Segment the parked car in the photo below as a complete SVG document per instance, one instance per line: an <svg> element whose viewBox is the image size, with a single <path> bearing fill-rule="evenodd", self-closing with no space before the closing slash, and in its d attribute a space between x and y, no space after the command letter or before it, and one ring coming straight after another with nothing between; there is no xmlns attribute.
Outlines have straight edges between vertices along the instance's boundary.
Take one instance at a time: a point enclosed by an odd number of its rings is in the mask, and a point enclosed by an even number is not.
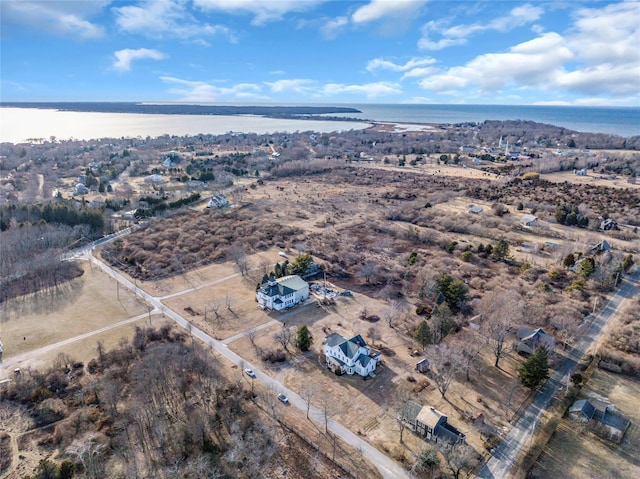
<svg viewBox="0 0 640 479"><path fill-rule="evenodd" d="M287 396L281 393L277 396L282 403L287 404L289 403L289 400Z"/></svg>
<svg viewBox="0 0 640 479"><path fill-rule="evenodd" d="M256 376L253 370L248 368L244 369L245 374L252 378L256 378Z"/></svg>

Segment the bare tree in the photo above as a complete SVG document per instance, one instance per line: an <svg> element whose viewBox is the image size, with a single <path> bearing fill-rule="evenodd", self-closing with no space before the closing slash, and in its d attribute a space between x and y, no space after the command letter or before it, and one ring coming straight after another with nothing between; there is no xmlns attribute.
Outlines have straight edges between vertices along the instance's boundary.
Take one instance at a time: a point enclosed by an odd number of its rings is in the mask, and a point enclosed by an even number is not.
<svg viewBox="0 0 640 479"><path fill-rule="evenodd" d="M426 355L429 361L431 376L444 399L446 397L446 393L452 383L459 368L461 357L454 349L450 348L445 344L434 345L428 349Z"/></svg>
<svg viewBox="0 0 640 479"><path fill-rule="evenodd" d="M305 400L306 404L306 416L309 420L309 414L311 405L311 401L317 390L317 388L314 384L310 383L306 383L301 390L301 397Z"/></svg>
<svg viewBox="0 0 640 479"><path fill-rule="evenodd" d="M283 327L279 331L274 334L274 338L285 350L289 353L288 346L291 342L292 338L292 328L288 328L283 323Z"/></svg>
<svg viewBox="0 0 640 479"><path fill-rule="evenodd" d="M206 306L205 307L205 321L206 319L206 311L210 311L214 313L216 321L220 319L220 316L219 311L222 305L222 300L219 298L215 298Z"/></svg>
<svg viewBox="0 0 640 479"><path fill-rule="evenodd" d="M480 352L483 346L484 341L477 335L469 331L464 331L456 337L459 341L453 346L461 357L461 369L465 374L465 381L471 381L470 373L472 369L480 370L482 366L482 361L480 356Z"/></svg>
<svg viewBox="0 0 640 479"><path fill-rule="evenodd" d="M226 309L231 312L233 312L233 308L235 304L235 299L231 296L228 294L226 294L225 297L225 301Z"/></svg>
<svg viewBox="0 0 640 479"><path fill-rule="evenodd" d="M250 328L247 332L247 336L250 342L255 349L256 347L256 345L255 341L257 333L257 332L256 328Z"/></svg>
<svg viewBox="0 0 640 479"><path fill-rule="evenodd" d="M394 300L390 300L388 303L388 307L382 310L381 314L387 323L389 327L394 328L395 321L398 317L401 311L401 305L398 301Z"/></svg>
<svg viewBox="0 0 640 479"><path fill-rule="evenodd" d="M67 454L75 458L76 462L80 464L84 470L87 477L92 478L97 478L102 476L104 465L104 452L107 447L101 436L95 432L89 432L74 440L66 450Z"/></svg>
<svg viewBox="0 0 640 479"><path fill-rule="evenodd" d="M459 444L454 446L450 445L441 448L440 450L445 460L447 466L451 472L454 479L460 479L461 475L465 470L470 471L475 466L477 459L475 452L471 447L465 444Z"/></svg>
<svg viewBox="0 0 640 479"><path fill-rule="evenodd" d="M399 428L400 436L400 443L403 444L403 433L406 428L407 423L405 421L410 412L411 404L410 400L411 396L411 392L405 387L400 387L396 390L394 403L395 403L396 420Z"/></svg>
<svg viewBox="0 0 640 479"><path fill-rule="evenodd" d="M499 367L499 361L509 353L510 349L507 343L507 338L509 330L522 319L522 315L524 307L524 302L521 296L515 290L494 290L480 301L478 308L483 318L482 329L483 333L488 340L489 346L495 359L494 367Z"/></svg>
<svg viewBox="0 0 640 479"><path fill-rule="evenodd" d="M371 282L377 275L379 268L376 262L370 261L363 265L359 270L359 274L364 278L367 284L371 284Z"/></svg>
<svg viewBox="0 0 640 479"><path fill-rule="evenodd" d="M551 321L552 325L556 328L563 345L563 350L566 350L567 345L575 338L578 331L578 323L575 317L567 311L568 314L561 314L552 316Z"/></svg>
<svg viewBox="0 0 640 479"><path fill-rule="evenodd" d="M379 339L379 336L375 327L371 326L367 331L367 336L370 341L371 345L374 346L376 339Z"/></svg>

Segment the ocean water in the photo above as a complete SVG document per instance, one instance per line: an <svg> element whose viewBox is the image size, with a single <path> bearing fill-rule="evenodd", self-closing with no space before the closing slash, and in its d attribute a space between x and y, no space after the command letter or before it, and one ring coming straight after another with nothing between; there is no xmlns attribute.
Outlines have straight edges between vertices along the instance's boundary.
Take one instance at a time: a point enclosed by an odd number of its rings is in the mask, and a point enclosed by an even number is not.
<svg viewBox="0 0 640 479"><path fill-rule="evenodd" d="M349 114L341 115L361 119L373 119L379 121L418 123L451 124L469 122L481 122L487 120L526 120L558 126L582 132L611 134L626 137L640 135L640 107L591 107L545 106L489 105L415 105L354 104L348 105L361 110L362 114Z"/></svg>
<svg viewBox="0 0 640 479"><path fill-rule="evenodd" d="M160 136L166 134L179 136L205 134L223 134L229 131L264 134L279 132L314 131L322 133L366 128L370 124L348 121L275 119L253 116L158 115L61 111L44 109L1 107L0 112L0 142L20 143L32 138L83 139ZM492 120L527 120L554 125L581 132L613 134L625 137L640 135L640 107L585 107L490 105L432 105L350 104L345 106L356 108L362 112L332 115L370 121L439 124L451 124Z"/></svg>
<svg viewBox="0 0 640 479"><path fill-rule="evenodd" d="M230 131L263 134L279 132L312 131L322 133L368 128L370 124L363 122L341 121L276 119L256 116L174 115L162 115L60 111L51 109L1 107L0 112L0 142L19 143L32 139L49 139L53 137L59 140L88 140L102 138L113 138L158 137L166 134L180 136L204 134L220 135Z"/></svg>

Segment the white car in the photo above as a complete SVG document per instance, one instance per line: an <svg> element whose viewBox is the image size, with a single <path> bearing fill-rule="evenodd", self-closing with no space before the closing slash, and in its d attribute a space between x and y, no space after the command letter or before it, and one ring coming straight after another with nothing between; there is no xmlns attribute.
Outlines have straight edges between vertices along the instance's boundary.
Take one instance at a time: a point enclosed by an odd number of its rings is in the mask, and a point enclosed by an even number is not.
<svg viewBox="0 0 640 479"><path fill-rule="evenodd" d="M248 368L244 369L245 374L252 378L256 378L256 376L253 370Z"/></svg>
<svg viewBox="0 0 640 479"><path fill-rule="evenodd" d="M277 396L282 403L287 404L289 403L289 400L287 396L281 393Z"/></svg>

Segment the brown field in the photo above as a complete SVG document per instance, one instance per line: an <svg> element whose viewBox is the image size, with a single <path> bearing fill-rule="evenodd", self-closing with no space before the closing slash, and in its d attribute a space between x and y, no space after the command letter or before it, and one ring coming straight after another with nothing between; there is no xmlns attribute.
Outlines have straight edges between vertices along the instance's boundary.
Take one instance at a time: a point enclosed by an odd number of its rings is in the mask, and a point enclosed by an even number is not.
<svg viewBox="0 0 640 479"><path fill-rule="evenodd" d="M592 395L608 398L618 411L633 421L620 445L600 438L568 418L563 419L532 472L536 478L555 477L601 479L632 479L640 476L640 426L640 412L637 401L640 396L640 380L597 369L583 390L581 397L588 397Z"/></svg>
<svg viewBox="0 0 640 479"><path fill-rule="evenodd" d="M541 178L556 183L562 183L567 182L572 184L589 185L610 188L624 189L628 188L634 190L640 190L640 183L631 183L627 181L626 177L622 177L613 175L599 174L589 171L586 176L575 175L572 171L565 171L563 172L546 173L541 174ZM613 179L607 179L610 175Z"/></svg>
<svg viewBox="0 0 640 479"><path fill-rule="evenodd" d="M3 357L5 365L14 357L38 350L48 345L55 343L117 323L147 312L147 308L131 293L120 286L118 301L115 281L88 263L83 263L84 275L55 290L47 291L13 299L2 304L2 319L0 323L4 350ZM76 343L51 352L54 356L62 352L74 356L83 348ZM115 344L120 336L126 334L119 327L109 332L105 332L100 338L110 340ZM86 340L92 349L95 345L97 338L91 337Z"/></svg>

